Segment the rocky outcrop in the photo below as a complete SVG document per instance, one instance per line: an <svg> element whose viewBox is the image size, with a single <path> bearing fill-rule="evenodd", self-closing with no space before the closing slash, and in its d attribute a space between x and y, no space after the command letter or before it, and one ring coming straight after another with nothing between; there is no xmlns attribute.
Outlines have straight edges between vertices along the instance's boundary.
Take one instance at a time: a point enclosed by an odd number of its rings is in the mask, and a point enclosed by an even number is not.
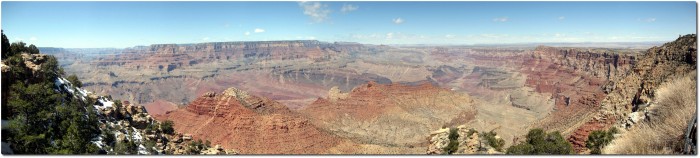
<svg viewBox="0 0 700 158"><path fill-rule="evenodd" d="M430 144L428 145L427 154L435 154L440 155L445 154L444 148L447 147L450 141L448 137L449 135L449 128L443 128L436 131L431 132L430 135L429 140Z"/></svg>
<svg viewBox="0 0 700 158"><path fill-rule="evenodd" d="M192 134L193 139L208 140L225 148L235 148L243 154L310 154L325 153L330 148L339 143L340 139L318 129L306 119L291 111L283 105L275 101L266 98L250 95L246 92L235 88L230 88L219 94L206 93L192 102L185 108L179 109L157 117L160 120L174 120L175 128L178 132Z"/></svg>
<svg viewBox="0 0 700 158"><path fill-rule="evenodd" d="M454 154L503 154L503 152L498 151L493 147L489 145L488 141L479 134L480 132L465 126L457 126L457 132L459 136L457 140L459 143L457 150ZM443 148L447 147L450 141L448 137L449 137L450 128L443 128L436 131L431 132L429 139L430 144L428 147L427 154L432 154L441 155L446 154ZM496 139L501 139L497 134L493 137Z"/></svg>

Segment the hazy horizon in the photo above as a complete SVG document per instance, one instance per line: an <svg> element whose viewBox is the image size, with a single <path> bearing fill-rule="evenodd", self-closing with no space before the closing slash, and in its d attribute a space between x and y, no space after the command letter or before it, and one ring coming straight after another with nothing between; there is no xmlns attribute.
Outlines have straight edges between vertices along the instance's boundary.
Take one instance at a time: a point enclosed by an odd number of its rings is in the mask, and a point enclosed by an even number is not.
<svg viewBox="0 0 700 158"><path fill-rule="evenodd" d="M696 33L696 2L686 2L334 2L330 1L314 2L100 2L18 2L2 2L2 26L4 33L11 37L10 42L21 41L41 47L82 48L125 48L155 44L182 44L235 41L315 40L333 42L339 41L381 45L481 45L537 43L568 43L657 42L670 41L681 35Z"/></svg>

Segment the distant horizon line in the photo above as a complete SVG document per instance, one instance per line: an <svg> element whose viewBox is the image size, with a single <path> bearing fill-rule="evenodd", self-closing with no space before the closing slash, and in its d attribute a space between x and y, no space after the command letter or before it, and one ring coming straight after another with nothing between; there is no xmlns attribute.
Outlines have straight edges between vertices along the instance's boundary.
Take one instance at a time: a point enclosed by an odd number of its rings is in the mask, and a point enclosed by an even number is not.
<svg viewBox="0 0 700 158"><path fill-rule="evenodd" d="M211 42L189 43L160 43L145 45L137 45L129 47L64 47L48 46L44 47L39 45L38 48L52 48L75 49L124 49L142 47L148 47L156 45L188 45L197 44L220 43L226 43L249 42L278 42L301 41L313 41L327 43L352 43L366 45L375 45L398 46L509 46L536 45L559 44L657 44L671 42L672 41L648 41L626 42L565 42L526 42L504 43L486 43L464 44L425 44L421 43L409 44L373 44L356 42L344 41L338 41L330 42L318 40L265 40L261 41L229 41ZM24 42L22 41L14 41L17 42Z"/></svg>

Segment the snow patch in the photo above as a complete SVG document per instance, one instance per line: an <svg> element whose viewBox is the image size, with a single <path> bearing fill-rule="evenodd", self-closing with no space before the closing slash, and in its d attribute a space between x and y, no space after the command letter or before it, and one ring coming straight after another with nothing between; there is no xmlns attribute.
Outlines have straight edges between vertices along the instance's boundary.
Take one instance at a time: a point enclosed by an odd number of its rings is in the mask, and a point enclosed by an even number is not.
<svg viewBox="0 0 700 158"><path fill-rule="evenodd" d="M139 143L142 142L143 139L141 134L136 128L132 127L131 127L134 132L132 133L132 137L134 140L134 141Z"/></svg>
<svg viewBox="0 0 700 158"><path fill-rule="evenodd" d="M101 103L104 108L112 108L114 103L115 102L110 101L106 99L101 98L97 100Z"/></svg>
<svg viewBox="0 0 700 158"><path fill-rule="evenodd" d="M146 147L141 144L139 144L138 151L139 154L146 155L150 154L146 149Z"/></svg>

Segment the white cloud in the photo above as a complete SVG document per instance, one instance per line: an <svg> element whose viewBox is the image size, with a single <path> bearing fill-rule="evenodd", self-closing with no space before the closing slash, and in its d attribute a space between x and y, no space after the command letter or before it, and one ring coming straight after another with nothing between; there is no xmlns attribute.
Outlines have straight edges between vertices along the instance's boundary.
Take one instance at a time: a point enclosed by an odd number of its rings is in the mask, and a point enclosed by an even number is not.
<svg viewBox="0 0 700 158"><path fill-rule="evenodd" d="M310 40L315 40L317 38L313 36L309 36L309 37L306 38Z"/></svg>
<svg viewBox="0 0 700 158"><path fill-rule="evenodd" d="M446 36L445 34L445 38L453 38L457 36L451 34L447 34Z"/></svg>
<svg viewBox="0 0 700 158"><path fill-rule="evenodd" d="M494 18L493 21L496 22L505 22L509 20L509 18L507 17L502 17L498 18Z"/></svg>
<svg viewBox="0 0 700 158"><path fill-rule="evenodd" d="M393 23L397 24L401 24L405 21L403 19L399 17L400 18L393 19L393 21L392 19Z"/></svg>
<svg viewBox="0 0 700 158"><path fill-rule="evenodd" d="M327 5L323 5L319 2L299 2L299 5L302 7L303 11L304 9L303 14L310 16L314 22L322 22L328 18L328 13L329 15L330 11L328 8L327 10Z"/></svg>
<svg viewBox="0 0 700 158"><path fill-rule="evenodd" d="M393 36L394 34L390 32L391 33L387 33L386 36L386 38L389 39L393 38Z"/></svg>
<svg viewBox="0 0 700 158"><path fill-rule="evenodd" d="M507 34L482 34L479 36L483 37L488 38L504 38L510 36Z"/></svg>
<svg viewBox="0 0 700 158"><path fill-rule="evenodd" d="M201 41L207 41L211 38L207 37L205 37L201 39L203 40Z"/></svg>
<svg viewBox="0 0 700 158"><path fill-rule="evenodd" d="M360 8L359 7L359 6L348 4L344 4L341 9L342 14L343 13L346 13L354 11Z"/></svg>
<svg viewBox="0 0 700 158"><path fill-rule="evenodd" d="M656 20L656 18L652 18L654 17L650 18L642 19L642 21L649 22L655 22Z"/></svg>
<svg viewBox="0 0 700 158"><path fill-rule="evenodd" d="M250 32L245 32L244 35L248 36L249 34L250 36Z"/></svg>
<svg viewBox="0 0 700 158"><path fill-rule="evenodd" d="M32 37L28 40L33 41L39 40L35 37Z"/></svg>
<svg viewBox="0 0 700 158"><path fill-rule="evenodd" d="M558 20L564 20L566 18L564 16L560 16L559 18L558 16Z"/></svg>
<svg viewBox="0 0 700 158"><path fill-rule="evenodd" d="M266 31L263 29L257 28L253 31L256 33L262 33Z"/></svg>

